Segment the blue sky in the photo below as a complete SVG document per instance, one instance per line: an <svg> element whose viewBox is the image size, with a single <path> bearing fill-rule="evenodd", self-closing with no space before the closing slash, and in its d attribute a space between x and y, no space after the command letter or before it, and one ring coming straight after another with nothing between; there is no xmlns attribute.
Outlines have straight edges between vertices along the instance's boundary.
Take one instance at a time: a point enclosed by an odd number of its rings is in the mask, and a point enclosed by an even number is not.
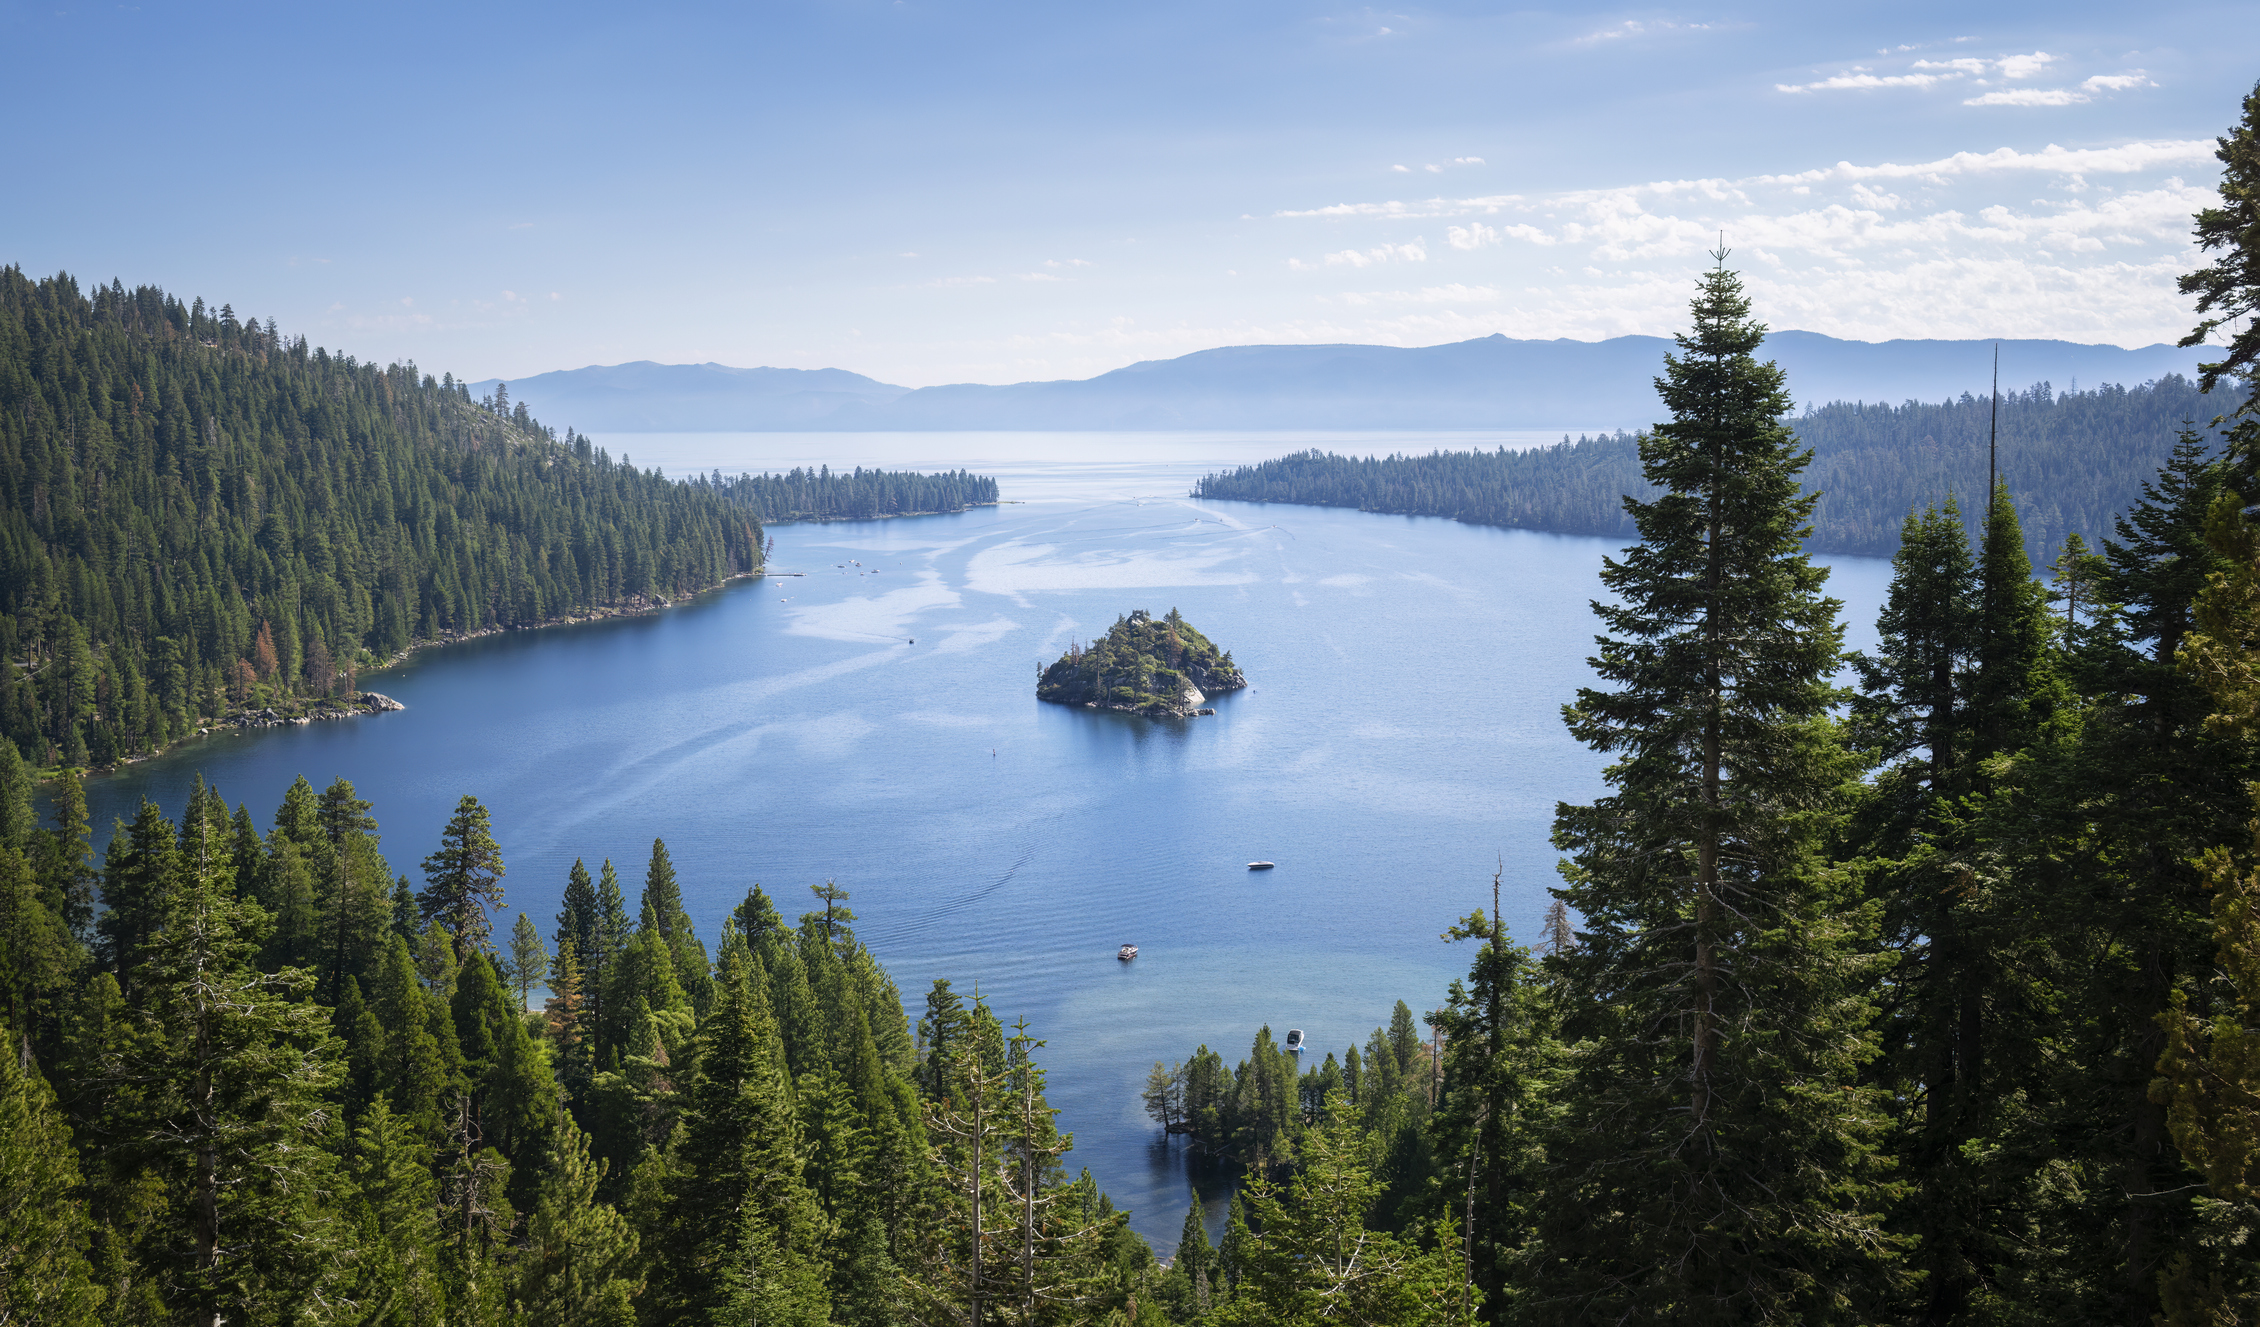
<svg viewBox="0 0 2260 1327"><path fill-rule="evenodd" d="M0 194L0 262L200 294L361 356L483 378L637 359L848 368L904 384L1073 377L1225 343L1354 341L1423 345L1481 335L1597 337L1677 328L1693 274L1721 227L1769 323L1848 336L2049 336L2133 346L2176 337L2193 321L2172 279L2193 264L2187 223L2218 177L2210 149L2260 75L2260 25L2250 4L1726 4L1702 9L1237 3L1096 5L867 0L722 6L18 4L0 3L0 40L12 55L0 98L17 147Z"/></svg>

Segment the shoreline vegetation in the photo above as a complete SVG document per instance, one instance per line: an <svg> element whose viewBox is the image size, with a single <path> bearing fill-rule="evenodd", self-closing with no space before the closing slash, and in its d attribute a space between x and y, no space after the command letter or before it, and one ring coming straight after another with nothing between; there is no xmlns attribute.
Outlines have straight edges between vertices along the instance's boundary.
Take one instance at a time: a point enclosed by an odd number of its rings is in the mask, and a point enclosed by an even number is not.
<svg viewBox="0 0 2260 1327"><path fill-rule="evenodd" d="M1045 702L1163 717L1184 718L1215 713L1202 705L1214 693L1244 688L1248 683L1227 650L1221 652L1173 608L1160 620L1141 608L1119 618L1105 637L1086 646L1073 641L1059 660L1039 671L1036 697Z"/></svg>
<svg viewBox="0 0 2260 1327"><path fill-rule="evenodd" d="M764 524L879 519L890 517L958 513L973 507L1000 503L999 484L993 477L975 475L965 470L934 472L867 470L861 467L836 472L822 464L814 469L798 467L784 473L743 474L727 479L719 469L686 481L748 512Z"/></svg>
<svg viewBox="0 0 2260 1327"><path fill-rule="evenodd" d="M81 287L68 274L35 281L12 265L0 271L0 736L35 766L111 770L248 715L303 715L357 691L356 675L397 664L422 646L651 611L766 569L765 511L789 519L861 519L998 501L996 480L967 473L805 470L725 480L718 472L680 482L611 455L584 435L544 427L502 386L477 401L455 378L333 354L227 306L183 301L155 287Z"/></svg>
<svg viewBox="0 0 2260 1327"><path fill-rule="evenodd" d="M1356 457L1311 450L1204 476L1189 493L1195 498L1342 507L1560 534L1622 538L1635 533L1623 498L1653 499L1661 490L1643 474L1636 435L1622 431L1528 449ZM2073 533L2091 541L2141 498L2143 484L2167 463L2186 425L2218 415L2220 408L2185 377L2170 375L2155 382L2058 392L2048 382L2002 394L1999 417L1999 467L2021 512L2028 559L2044 564ZM1898 548L1900 525L1910 509L1957 494L1973 536L1982 520L1992 402L1967 395L1945 403L1835 403L1781 419L1815 455L1801 486L1820 498L1805 547L1812 552L1888 557Z"/></svg>

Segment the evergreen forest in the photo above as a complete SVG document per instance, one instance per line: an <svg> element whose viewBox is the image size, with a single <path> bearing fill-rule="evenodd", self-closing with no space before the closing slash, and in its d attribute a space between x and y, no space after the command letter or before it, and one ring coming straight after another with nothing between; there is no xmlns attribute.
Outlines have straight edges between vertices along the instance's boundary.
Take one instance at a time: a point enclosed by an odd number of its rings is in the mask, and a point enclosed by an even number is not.
<svg viewBox="0 0 2260 1327"><path fill-rule="evenodd" d="M1120 617L1104 637L1087 645L1072 641L1060 659L1039 671L1037 697L1044 701L1155 714L1187 715L1198 699L1188 698L1188 688L1207 695L1248 685L1228 650L1222 652L1173 608L1159 620L1142 608Z"/></svg>
<svg viewBox="0 0 2260 1327"><path fill-rule="evenodd" d="M759 518L705 486L678 484L620 461L569 430L560 440L501 390L477 402L450 375L436 381L410 364L358 364L233 311L117 283L84 291L67 275L34 282L15 267L0 269L0 735L34 764L105 765L158 748L240 711L353 691L356 671L393 659L414 643L671 601L757 569L763 548Z"/></svg>
<svg viewBox="0 0 2260 1327"><path fill-rule="evenodd" d="M267 827L199 781L177 823L146 802L97 856L76 771L42 776L13 742L0 757L0 1323L317 1324L1468 1327L1472 1324L2239 1324L2260 1304L2260 382L2260 89L2221 146L2221 204L2197 215L2193 296L2212 426L2185 428L2094 543L2071 529L2036 563L2017 492L1937 483L1902 514L1873 652L1846 652L1843 613L1807 543L1824 498L1748 297L1721 247L1659 380L1668 419L1633 441L1643 488L1622 502L1631 540L1604 564L1590 679L1561 711L1570 734L1606 760L1600 795L1555 810L1561 877L1533 944L1507 934L1499 875L1439 932L1466 972L1313 1066L1262 1031L1234 1065L1203 1044L1148 1076L1144 1108L1236 1186L1220 1240L1193 1206L1165 1266L1072 1155L1047 1100L1041 1038L938 979L915 1012L860 939L848 892L827 881L794 921L757 885L702 939L664 842L654 839L634 906L613 862L571 867L553 928L504 913L507 860L485 807L465 795L414 877L384 855L373 807L345 780L291 786Z"/></svg>
<svg viewBox="0 0 2260 1327"><path fill-rule="evenodd" d="M1950 492L1961 498L1974 537L1982 514L1991 445L1998 447L1999 471L2020 511L2029 557L2042 561L2073 532L2092 542L2139 498L2141 485L2168 460L2182 431L2222 413L2190 380L2174 375L2156 382L2058 393L2046 382L2003 393L1998 403L1969 395L1942 403L1869 404L1837 402L1785 420L1815 457L1800 482L1819 498L1806 547L1817 552L1889 557L1896 548L1907 513ZM1652 498L1659 491L1643 476L1637 437L1619 432L1518 451L1504 449L1358 458L1311 450L1205 477L1193 488L1194 497L1354 508L1564 534L1624 537L1636 533L1622 497Z"/></svg>
<svg viewBox="0 0 2260 1327"><path fill-rule="evenodd" d="M994 505L1000 500L997 480L965 471L926 473L856 469L834 473L827 464L813 470L797 467L783 474L742 474L727 480L718 469L692 480L693 484L717 493L764 524L798 521L859 520L885 517L959 512L976 505Z"/></svg>

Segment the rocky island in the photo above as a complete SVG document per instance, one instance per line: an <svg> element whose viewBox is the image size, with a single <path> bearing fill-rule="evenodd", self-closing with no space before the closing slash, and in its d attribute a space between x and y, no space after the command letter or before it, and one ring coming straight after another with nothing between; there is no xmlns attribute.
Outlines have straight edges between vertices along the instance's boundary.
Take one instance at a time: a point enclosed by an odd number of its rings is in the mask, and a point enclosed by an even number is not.
<svg viewBox="0 0 2260 1327"><path fill-rule="evenodd" d="M1086 645L1072 642L1067 652L1039 675L1037 694L1042 701L1159 716L1189 717L1197 713L1214 713L1199 708L1209 695L1248 685L1227 651L1221 652L1174 609L1158 620L1141 608L1118 620L1103 639Z"/></svg>

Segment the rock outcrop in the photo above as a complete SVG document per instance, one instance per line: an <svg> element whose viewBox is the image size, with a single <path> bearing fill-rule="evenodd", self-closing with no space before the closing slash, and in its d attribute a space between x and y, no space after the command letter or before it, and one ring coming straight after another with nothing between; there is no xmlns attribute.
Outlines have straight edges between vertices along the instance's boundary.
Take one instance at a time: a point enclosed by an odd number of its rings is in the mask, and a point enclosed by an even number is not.
<svg viewBox="0 0 2260 1327"><path fill-rule="evenodd" d="M1203 705L1212 695L1248 685L1228 651L1221 652L1174 609L1158 620L1141 608L1118 620L1105 637L1088 645L1072 644L1066 654L1039 674L1037 692L1040 701L1145 714L1154 717L1187 717L1215 712Z"/></svg>

